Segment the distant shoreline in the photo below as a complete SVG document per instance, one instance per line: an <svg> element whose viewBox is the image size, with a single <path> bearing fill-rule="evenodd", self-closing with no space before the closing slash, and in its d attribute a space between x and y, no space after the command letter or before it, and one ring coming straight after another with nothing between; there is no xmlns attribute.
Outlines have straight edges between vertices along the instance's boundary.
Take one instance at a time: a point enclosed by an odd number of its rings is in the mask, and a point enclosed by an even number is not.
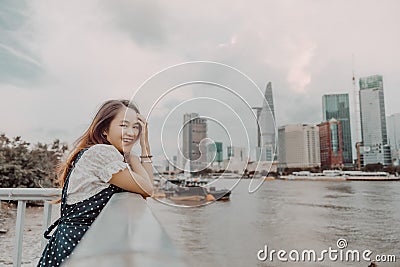
<svg viewBox="0 0 400 267"><path fill-rule="evenodd" d="M307 181L400 181L400 177L390 176L302 176L290 175L286 175L284 176L278 176L277 179L284 180L288 180Z"/></svg>

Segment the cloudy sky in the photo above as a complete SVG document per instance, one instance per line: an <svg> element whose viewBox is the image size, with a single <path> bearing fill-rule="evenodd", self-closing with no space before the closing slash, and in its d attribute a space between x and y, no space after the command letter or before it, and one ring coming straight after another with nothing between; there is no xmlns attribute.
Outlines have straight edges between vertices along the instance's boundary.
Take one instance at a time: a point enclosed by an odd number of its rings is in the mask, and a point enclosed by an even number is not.
<svg viewBox="0 0 400 267"><path fill-rule="evenodd" d="M321 99L323 94L342 92L352 93L352 74L354 69L357 78L377 74L383 75L387 115L400 112L400 51L399 18L400 2L396 0L366 1L347 0L331 1L300 0L286 1L194 1L0 1L0 108L1 118L0 131L10 136L20 135L26 140L33 142L49 142L57 138L71 143L85 130L99 105L109 98L134 98L145 115L149 118L152 148L155 154L161 154L163 146L170 154L177 150L176 141L184 112L195 112L214 119L208 128L213 138L226 141L231 137L235 145L251 146L256 143L255 126L250 107L262 105L262 96L257 87L263 91L267 82L272 81L277 126L292 123L318 123L322 120ZM203 81L199 85L192 81ZM185 64L194 61L208 61Z"/></svg>

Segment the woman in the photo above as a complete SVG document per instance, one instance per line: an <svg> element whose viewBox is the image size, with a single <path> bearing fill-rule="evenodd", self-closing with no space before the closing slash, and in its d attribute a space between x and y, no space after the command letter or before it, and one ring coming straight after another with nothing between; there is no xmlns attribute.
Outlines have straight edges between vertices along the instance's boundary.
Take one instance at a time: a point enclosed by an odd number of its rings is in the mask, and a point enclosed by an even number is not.
<svg viewBox="0 0 400 267"><path fill-rule="evenodd" d="M60 183L63 187L61 201L61 217L51 225L44 235L49 241L39 261L38 266L60 266L63 261L70 256L76 246L114 193L128 191L140 194L145 198L153 195L153 171L148 136L147 122L139 112L138 108L127 100L111 100L104 103L100 108L87 131L76 142L76 146L67 159L61 170L59 178ZM140 158L131 152L133 145L140 139L141 153ZM51 236L48 235L56 226L57 228Z"/></svg>

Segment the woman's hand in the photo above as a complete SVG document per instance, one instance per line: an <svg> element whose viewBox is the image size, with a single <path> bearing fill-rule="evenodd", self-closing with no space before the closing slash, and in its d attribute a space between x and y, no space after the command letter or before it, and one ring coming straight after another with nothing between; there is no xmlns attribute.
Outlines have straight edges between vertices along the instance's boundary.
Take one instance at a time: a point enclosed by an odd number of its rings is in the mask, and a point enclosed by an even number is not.
<svg viewBox="0 0 400 267"><path fill-rule="evenodd" d="M148 124L144 116L138 113L137 115L138 121L141 126L141 131L139 139L140 139L140 144L142 151L141 155L150 155L150 150L148 138Z"/></svg>
<svg viewBox="0 0 400 267"><path fill-rule="evenodd" d="M151 155L149 143L148 138L148 124L144 116L140 114L138 114L138 121L141 126L142 130L140 134L141 158L145 160L142 163L138 157L134 157L132 160L135 166L135 169L137 165L138 166L143 168L147 174L148 179L150 184L153 185L154 179L153 172L153 168L151 159L152 155ZM149 193L150 196L153 193Z"/></svg>
<svg viewBox="0 0 400 267"><path fill-rule="evenodd" d="M141 166L140 158L132 153L129 156L128 162L130 165L133 171L136 171L138 166Z"/></svg>

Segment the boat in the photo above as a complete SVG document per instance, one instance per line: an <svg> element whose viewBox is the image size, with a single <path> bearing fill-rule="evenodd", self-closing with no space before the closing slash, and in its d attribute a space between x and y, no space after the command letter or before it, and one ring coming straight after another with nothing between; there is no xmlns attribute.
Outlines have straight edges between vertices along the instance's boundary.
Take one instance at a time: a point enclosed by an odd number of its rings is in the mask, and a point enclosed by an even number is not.
<svg viewBox="0 0 400 267"><path fill-rule="evenodd" d="M188 202L200 202L196 204L204 202L206 203L210 201L221 200L229 200L231 192L229 189L216 190L214 186L209 189L206 187L210 180L206 178L199 177L195 178L191 177L190 170L189 172L190 166L187 162L183 175L177 177L173 179L168 179L168 182L173 183L172 188L168 188L173 190L173 194L166 194L167 198L177 203Z"/></svg>
<svg viewBox="0 0 400 267"><path fill-rule="evenodd" d="M206 197L208 193L206 189L206 188L199 186L180 186L175 188L175 192L174 196L199 196Z"/></svg>
<svg viewBox="0 0 400 267"><path fill-rule="evenodd" d="M270 181L275 180L275 177L271 176L263 176L264 181Z"/></svg>
<svg viewBox="0 0 400 267"><path fill-rule="evenodd" d="M213 196L215 200L229 200L230 198L231 191L228 189L224 189L216 190L215 187L210 187L209 191L207 192Z"/></svg>
<svg viewBox="0 0 400 267"><path fill-rule="evenodd" d="M178 187L174 188L174 193L168 197L170 200L177 204L179 204L187 206L193 206L197 205L206 204L207 202L207 194L208 194L205 188L198 186L192 186L188 187L176 186Z"/></svg>
<svg viewBox="0 0 400 267"><path fill-rule="evenodd" d="M194 178L196 179L188 179L184 181L174 188L174 194L170 195L169 198L174 201L202 201L229 200L231 192L229 189L222 189L218 190L214 187L206 188L208 181L207 179L200 179Z"/></svg>
<svg viewBox="0 0 400 267"><path fill-rule="evenodd" d="M190 196L171 196L170 199L174 201L200 201L205 200L205 197L204 196L192 195Z"/></svg>

